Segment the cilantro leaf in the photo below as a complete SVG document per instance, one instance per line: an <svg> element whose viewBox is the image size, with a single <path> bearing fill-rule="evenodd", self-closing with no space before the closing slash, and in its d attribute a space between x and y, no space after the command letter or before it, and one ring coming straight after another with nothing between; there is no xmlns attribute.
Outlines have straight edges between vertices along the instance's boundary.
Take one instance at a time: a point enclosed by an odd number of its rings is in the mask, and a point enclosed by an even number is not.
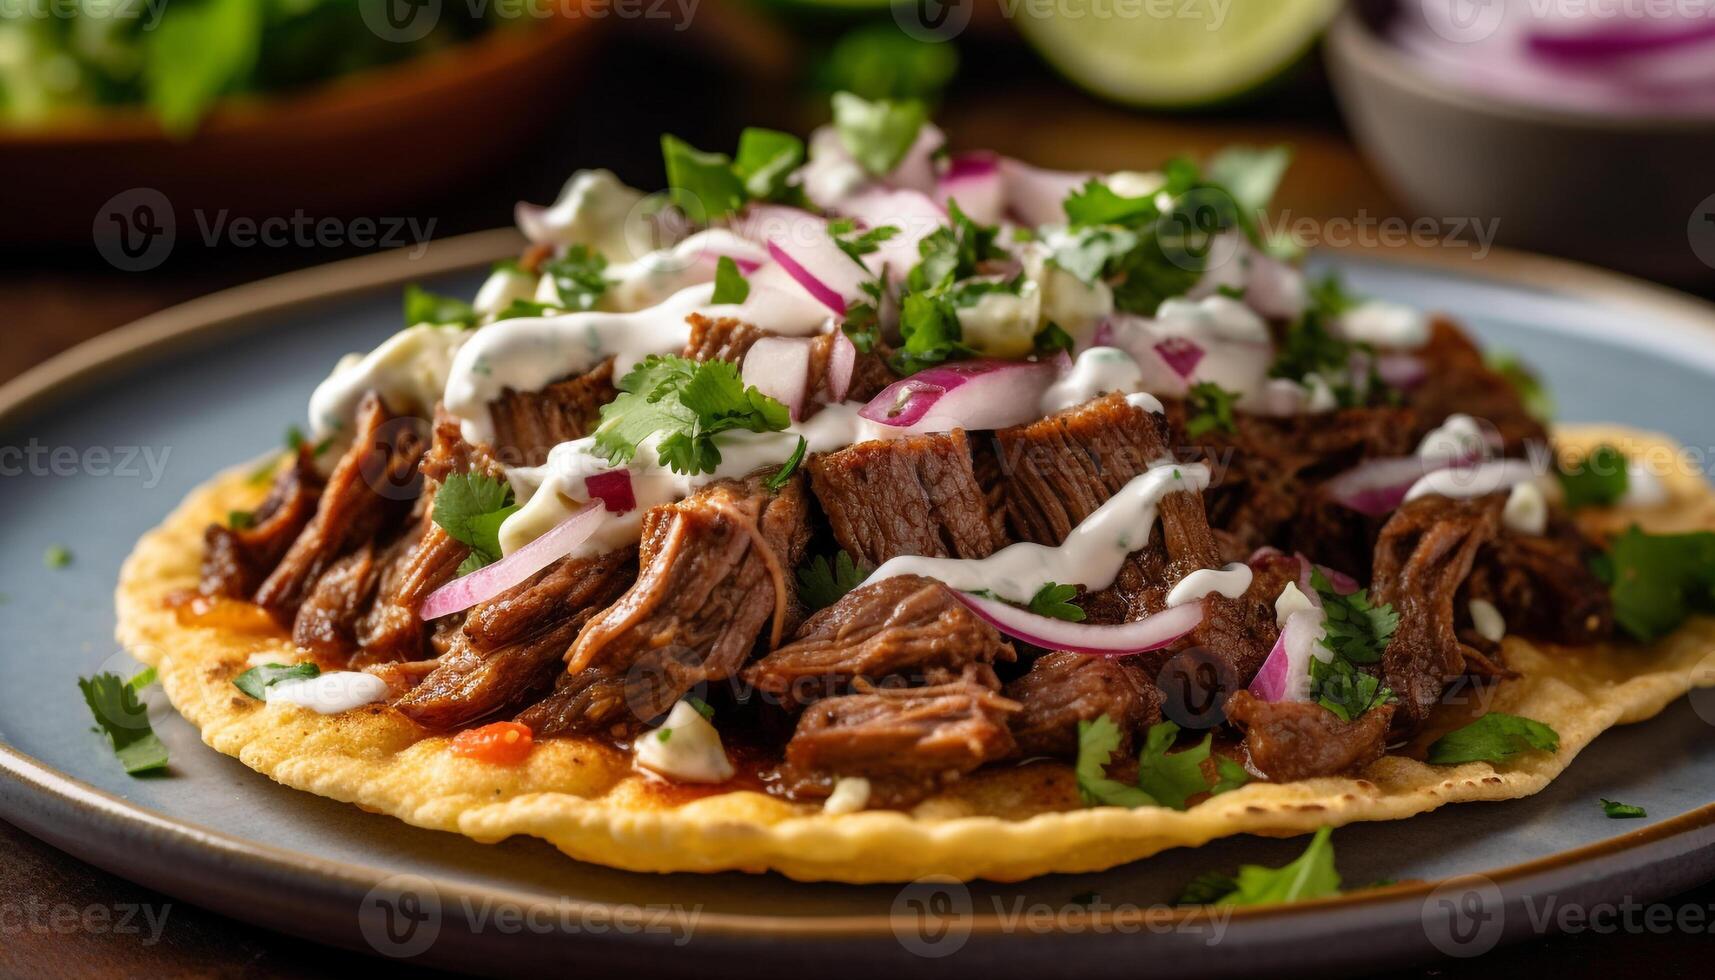
<svg viewBox="0 0 1715 980"><path fill-rule="evenodd" d="M1101 180L1093 178L1069 194L1062 205L1071 226L1131 225L1156 218L1160 213L1154 196L1126 197L1119 195Z"/></svg>
<svg viewBox="0 0 1715 980"><path fill-rule="evenodd" d="M750 286L733 259L728 256L722 256L718 259L714 281L714 292L711 301L712 305L726 305L743 303L749 296Z"/></svg>
<svg viewBox="0 0 1715 980"><path fill-rule="evenodd" d="M849 257L859 264L863 266L863 256L871 254L879 250L881 244L899 234L900 230L897 226L885 225L860 231L855 228L855 224L846 219L830 222L829 229L834 238L835 244Z"/></svg>
<svg viewBox="0 0 1715 980"><path fill-rule="evenodd" d="M605 271L608 262L602 255L582 245L572 245L564 255L543 263L542 272L552 278L560 300L559 307L571 311L586 311L594 308L608 287Z"/></svg>
<svg viewBox="0 0 1715 980"><path fill-rule="evenodd" d="M1331 660L1312 659L1309 666L1312 699L1344 720L1352 721L1376 705L1392 700L1393 694L1376 676L1358 669L1358 665L1377 664L1398 625L1398 614L1390 604L1372 605L1366 589L1343 595L1335 590L1319 568L1312 568L1311 582L1321 601L1325 616L1321 645L1334 654Z"/></svg>
<svg viewBox="0 0 1715 980"><path fill-rule="evenodd" d="M918 247L921 260L907 275L907 288L913 292L950 287L954 281L977 275L983 262L1004 257L1006 253L995 242L999 232L998 227L981 225L969 217L954 201L948 201L948 224L941 226L920 241Z"/></svg>
<svg viewBox="0 0 1715 980"><path fill-rule="evenodd" d="M1043 585L1032 598L1028 605L1029 611L1037 615L1074 622L1082 622L1086 617L1085 611L1069 601L1078 594L1078 586L1048 582Z"/></svg>
<svg viewBox="0 0 1715 980"><path fill-rule="evenodd" d="M103 672L88 678L78 678L78 686L101 732L106 736L125 771L132 775L164 769L168 764L168 751L150 726L147 714L138 697L138 689L112 672Z"/></svg>
<svg viewBox="0 0 1715 980"><path fill-rule="evenodd" d="M689 704L706 720L712 722L715 714L714 708L702 699L694 695L686 695L684 699Z"/></svg>
<svg viewBox="0 0 1715 980"><path fill-rule="evenodd" d="M458 570L463 575L498 560L502 554L498 537L499 525L517 509L510 484L484 474L456 473L447 476L434 498L433 518L451 537L470 548L470 554Z"/></svg>
<svg viewBox="0 0 1715 980"><path fill-rule="evenodd" d="M455 325L469 328L476 324L478 316L472 305L463 300L430 292L413 283L406 286L404 291L403 306L405 325L409 327L422 324L441 325Z"/></svg>
<svg viewBox="0 0 1715 980"><path fill-rule="evenodd" d="M1187 404L1190 411L1186 424L1186 434L1193 439L1215 430L1236 434L1234 408L1240 393L1225 389L1212 382L1200 382L1190 387L1187 397Z"/></svg>
<svg viewBox="0 0 1715 980"><path fill-rule="evenodd" d="M822 87L829 91L848 91L866 99L897 98L933 99L956 73L959 59L955 45L916 39L901 32L896 25L883 22L856 29L841 37L819 65Z"/></svg>
<svg viewBox="0 0 1715 980"><path fill-rule="evenodd" d="M900 163L915 142L927 116L926 106L918 100L867 100L847 92L837 92L832 97L834 126L847 152L870 174L878 177L887 175Z"/></svg>
<svg viewBox="0 0 1715 980"><path fill-rule="evenodd" d="M1182 900L1198 904L1241 906L1288 903L1334 896L1340 893L1341 880L1336 867L1330 827L1325 827L1317 831L1303 854L1292 862L1278 869L1252 865L1242 866L1232 881L1234 886L1229 893L1212 898L1208 898L1220 880L1217 875L1204 875L1193 881Z"/></svg>
<svg viewBox="0 0 1715 980"><path fill-rule="evenodd" d="M1715 612L1715 533L1703 532L1669 535L1647 535L1634 526L1612 540L1605 562L1616 624L1637 640L1648 642L1675 629L1693 612Z"/></svg>
<svg viewBox="0 0 1715 980"><path fill-rule="evenodd" d="M1212 871L1200 874L1188 882L1174 903L1178 905L1211 905L1237 890L1238 882L1233 876L1225 873Z"/></svg>
<svg viewBox="0 0 1715 980"><path fill-rule="evenodd" d="M1614 447L1604 444L1595 448L1582 460L1561 462L1556 472L1568 509L1611 506L1623 497L1629 486L1626 456Z"/></svg>
<svg viewBox="0 0 1715 980"><path fill-rule="evenodd" d="M271 11L252 0L209 0L175 7L172 15L155 18L153 28L141 30L141 77L146 98L164 128L173 136L186 137L218 98L245 85L255 71L262 54L264 34ZM106 51L118 41L103 27L99 43ZM94 27L93 21L79 26Z"/></svg>
<svg viewBox="0 0 1715 980"><path fill-rule="evenodd" d="M777 491L783 488L801 464L807 450L807 439L803 436L799 436L798 444L793 452L776 473L766 482L766 486L772 491Z"/></svg>
<svg viewBox="0 0 1715 980"><path fill-rule="evenodd" d="M135 692L140 692L158 682L158 669L151 666L144 669L132 677L126 684Z"/></svg>
<svg viewBox="0 0 1715 980"><path fill-rule="evenodd" d="M1476 761L1504 762L1527 750L1554 752L1559 748L1559 736L1553 728L1531 719L1500 712L1490 712L1473 722L1438 739L1428 749L1427 762L1436 765L1450 765Z"/></svg>
<svg viewBox="0 0 1715 980"><path fill-rule="evenodd" d="M1038 355L1045 357L1061 352L1069 354L1075 349L1075 341L1064 329L1054 322L1049 322L1038 332L1033 340L1034 349Z"/></svg>
<svg viewBox="0 0 1715 980"><path fill-rule="evenodd" d="M858 566L847 552L840 550L831 560L824 556L816 556L799 568L797 574L800 583L799 596L806 606L813 610L833 605L863 582L870 570Z"/></svg>
<svg viewBox="0 0 1715 980"><path fill-rule="evenodd" d="M805 149L802 140L790 134L762 128L750 127L741 132L732 170L750 198L760 200L784 200L792 196L786 179L804 161Z"/></svg>
<svg viewBox="0 0 1715 980"><path fill-rule="evenodd" d="M1647 811L1642 807L1605 799L1601 799L1600 803L1605 815L1611 819L1643 818L1647 816Z"/></svg>
<svg viewBox="0 0 1715 980"><path fill-rule="evenodd" d="M311 679L321 675L317 664L305 662L291 665L285 665L272 663L253 667L236 677L233 684L242 692L254 699L265 700L266 689L284 681Z"/></svg>
<svg viewBox="0 0 1715 980"><path fill-rule="evenodd" d="M1224 757L1215 757L1216 781L1211 785L1205 774L1205 762L1211 758L1213 734L1208 734L1199 744L1180 752L1168 753L1180 731L1179 726L1169 721L1150 726L1139 760L1138 785L1161 805L1178 810L1187 809L1189 798L1204 793L1215 795L1237 788L1249 781L1249 775L1240 764Z"/></svg>
<svg viewBox="0 0 1715 980"><path fill-rule="evenodd" d="M1210 181L1227 189L1239 206L1254 214L1267 208L1292 161L1292 149L1284 144L1266 148L1230 147L1211 158L1206 168Z"/></svg>
<svg viewBox="0 0 1715 980"><path fill-rule="evenodd" d="M679 473L714 472L722 458L713 436L736 429L758 432L782 431L791 424L787 406L743 383L737 364L722 360L697 362L678 356L655 355L646 359L619 381L620 396L600 409L602 420L594 432L595 449L611 461L622 462L632 459L640 442L660 434L656 449L660 463Z"/></svg>
<svg viewBox="0 0 1715 980"><path fill-rule="evenodd" d="M1139 240L1136 233L1119 228L1103 227L1076 228L1064 236L1057 237L1050 257L1055 265L1087 284L1093 284L1118 266L1121 260L1139 246Z"/></svg>
<svg viewBox="0 0 1715 980"><path fill-rule="evenodd" d="M662 135L661 145L672 199L691 221L701 224L732 214L742 207L747 198L745 184L735 171L731 160L724 154L700 151L673 135Z"/></svg>
<svg viewBox="0 0 1715 980"><path fill-rule="evenodd" d="M1155 800L1139 787L1109 778L1106 774L1106 767L1122 740L1117 724L1106 714L1091 721L1079 720L1079 749L1075 767L1075 775L1080 795L1087 806L1107 805L1133 808L1155 804Z"/></svg>
<svg viewBox="0 0 1715 980"><path fill-rule="evenodd" d="M52 569L61 569L69 566L73 560L73 554L66 546L55 544L46 548L44 553L43 560L45 567Z"/></svg>
<svg viewBox="0 0 1715 980"><path fill-rule="evenodd" d="M560 308L543 303L519 298L515 298L496 315L496 321L542 317L561 312Z"/></svg>

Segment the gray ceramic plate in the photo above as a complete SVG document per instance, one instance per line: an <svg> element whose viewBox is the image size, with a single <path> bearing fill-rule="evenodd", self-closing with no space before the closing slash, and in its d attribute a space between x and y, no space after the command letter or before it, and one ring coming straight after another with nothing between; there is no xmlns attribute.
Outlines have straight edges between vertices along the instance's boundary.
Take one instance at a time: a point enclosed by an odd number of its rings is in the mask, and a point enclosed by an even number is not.
<svg viewBox="0 0 1715 980"><path fill-rule="evenodd" d="M515 972L532 965L644 966L656 973L752 973L760 962L839 974L928 974L954 965L1006 976L1076 968L1081 975L1130 974L1159 963L1178 976L1360 968L1446 953L1469 955L1543 931L1543 906L1653 899L1715 876L1715 694L1693 696L1649 723L1607 733L1542 795L1504 804L1457 806L1404 822L1350 826L1335 833L1340 869L1349 885L1401 880L1334 900L1214 918L1164 907L1193 875L1246 863L1284 864L1304 842L1237 838L1092 875L1046 877L1019 885L808 886L773 876L643 876L579 864L530 839L488 847L280 787L204 747L187 724L170 714L156 724L174 757L169 777L128 779L98 737L74 686L76 676L128 663L113 645L111 592L119 564L138 536L216 469L275 447L285 426L301 418L308 391L341 352L368 347L398 327L398 284L418 278L455 294L474 290L485 262L517 248L511 235L491 234L439 243L424 258L384 255L284 277L198 301L85 345L0 390L0 554L6 640L0 653L0 814L78 856L173 895L267 927L341 945L486 972ZM1600 273L1512 255L1454 269L1431 256L1326 256L1360 291L1459 314L1487 341L1517 351L1544 371L1570 420L1610 420L1661 428L1692 446L1715 446L1707 392L1715 382L1715 314L1699 303ZM1619 822L1603 818L1599 796L1646 805L1648 820ZM47 571L38 557L55 544L75 554L70 567Z"/></svg>

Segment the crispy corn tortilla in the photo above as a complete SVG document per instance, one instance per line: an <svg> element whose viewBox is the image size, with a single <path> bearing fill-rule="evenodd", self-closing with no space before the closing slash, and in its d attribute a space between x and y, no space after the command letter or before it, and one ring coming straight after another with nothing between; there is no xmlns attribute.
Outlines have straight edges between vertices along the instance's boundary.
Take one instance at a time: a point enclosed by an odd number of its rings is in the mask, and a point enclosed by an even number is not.
<svg viewBox="0 0 1715 980"><path fill-rule="evenodd" d="M1397 754L1382 758L1356 778L1324 778L1288 784L1253 783L1181 812L1160 808L1082 808L1070 767L1051 761L981 772L907 813L885 811L836 815L748 790L704 795L672 788L632 769L628 756L598 743L555 739L541 744L521 766L496 766L452 755L445 737L432 736L384 704L326 717L289 704L263 704L236 691L231 682L254 654L303 659L286 638L181 624L162 599L197 584L204 527L256 502L264 489L233 470L194 492L160 527L145 535L122 569L117 595L119 640L138 658L156 667L167 696L209 745L285 785L425 826L493 843L517 834L537 835L579 860L635 871L777 871L795 879L855 882L906 881L929 874L1011 881L1047 873L1098 871L1176 847L1241 833L1286 836L1355 821L1405 818L1453 802L1508 800L1537 793L1605 728L1647 719L1695 686L1715 686L1715 618L1697 618L1657 644L1552 652L1508 636L1504 659L1522 678L1500 683L1487 706L1548 722L1562 737L1557 754L1526 753L1510 763L1432 767ZM1661 477L1672 499L1647 511L1599 515L1600 520L1664 531L1715 528L1715 492L1687 467ZM1659 436L1616 428L1580 428L1559 433L1560 444L1573 452L1610 441L1634 456L1676 448Z"/></svg>

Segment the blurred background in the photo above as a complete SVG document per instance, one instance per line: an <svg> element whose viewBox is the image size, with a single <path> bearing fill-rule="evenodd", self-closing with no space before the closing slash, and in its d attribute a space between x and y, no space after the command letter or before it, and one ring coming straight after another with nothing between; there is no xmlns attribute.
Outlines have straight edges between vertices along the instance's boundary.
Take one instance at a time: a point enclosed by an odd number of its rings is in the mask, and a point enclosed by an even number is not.
<svg viewBox="0 0 1715 980"><path fill-rule="evenodd" d="M0 307L16 327L0 359L6 377L91 335L194 296L286 270L510 223L515 201L550 202L573 169L600 165L647 189L663 185L658 136L669 130L698 146L728 147L747 123L803 132L825 119L830 90L928 99L956 149L989 148L1045 166L1095 170L1146 169L1176 154L1205 155L1229 143L1291 143L1297 160L1280 194L1278 224L1306 245L1417 249L1481 260L1495 243L1575 257L1710 295L1715 285L1715 0L907 0L0 0Z"/></svg>

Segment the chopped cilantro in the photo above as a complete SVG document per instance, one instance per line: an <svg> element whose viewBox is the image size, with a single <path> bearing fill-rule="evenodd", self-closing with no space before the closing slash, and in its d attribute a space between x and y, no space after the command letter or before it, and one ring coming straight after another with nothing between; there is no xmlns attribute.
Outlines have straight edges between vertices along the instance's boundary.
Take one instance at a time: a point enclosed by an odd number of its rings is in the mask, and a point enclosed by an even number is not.
<svg viewBox="0 0 1715 980"><path fill-rule="evenodd" d="M1119 195L1101 180L1092 177L1088 182L1071 192L1061 205L1072 227L1112 225L1133 225L1158 217L1160 212L1154 196L1126 197Z"/></svg>
<svg viewBox="0 0 1715 980"><path fill-rule="evenodd" d="M1450 765L1476 761L1503 762L1527 750L1554 752L1559 748L1559 736L1553 728L1534 720L1500 712L1490 712L1473 722L1441 737L1428 747L1427 762L1437 765Z"/></svg>
<svg viewBox="0 0 1715 980"><path fill-rule="evenodd" d="M102 734L106 736L125 771L132 775L164 769L168 764L168 751L150 726L146 711L138 697L138 690L145 685L129 683L111 672L103 672L88 678L78 678L78 686Z"/></svg>
<svg viewBox="0 0 1715 980"><path fill-rule="evenodd" d="M73 556L70 550L64 546L55 544L48 547L44 553L44 565L51 569L58 569L67 567L73 562Z"/></svg>
<svg viewBox="0 0 1715 980"><path fill-rule="evenodd" d="M847 91L867 99L934 98L956 72L959 58L955 45L916 39L903 33L895 24L883 21L855 30L841 37L818 66L823 89L829 91Z"/></svg>
<svg viewBox="0 0 1715 980"><path fill-rule="evenodd" d="M1340 893L1341 880L1336 867L1330 827L1319 829L1303 854L1291 863L1277 869L1251 865L1242 866L1235 877L1229 878L1218 873L1209 873L1194 879L1180 899L1181 904L1241 906L1288 903L1334 896ZM1232 887L1225 894L1219 893L1220 886L1230 883Z"/></svg>
<svg viewBox="0 0 1715 980"><path fill-rule="evenodd" d="M684 700L688 703L706 720L712 722L715 713L713 707L702 699L694 695L687 695Z"/></svg>
<svg viewBox="0 0 1715 980"><path fill-rule="evenodd" d="M1070 601L1078 594L1078 587L1074 585L1065 585L1049 582L1043 585L1032 598L1028 605L1029 611L1037 615L1074 622L1082 622L1086 616L1085 611Z"/></svg>
<svg viewBox="0 0 1715 980"><path fill-rule="evenodd" d="M295 453L301 452L307 446L307 439L302 431L295 425L289 425L285 433L284 442L287 449ZM333 444L333 437L329 436L309 447L312 455L318 457L326 453Z"/></svg>
<svg viewBox="0 0 1715 980"><path fill-rule="evenodd" d="M1228 433L1237 433L1234 409L1240 393L1227 390L1212 382L1200 382L1190 387L1187 398L1188 407L1190 411L1186 425L1186 434L1194 439L1216 429Z"/></svg>
<svg viewBox="0 0 1715 980"><path fill-rule="evenodd" d="M135 674L126 684L135 692L140 692L158 682L158 672L156 668L151 666Z"/></svg>
<svg viewBox="0 0 1715 980"><path fill-rule="evenodd" d="M512 487L506 482L478 473L455 473L447 476L434 498L433 520L453 538L469 547L470 553L457 570L461 576L500 559L501 551L498 536L500 525L519 508L513 501Z"/></svg>
<svg viewBox="0 0 1715 980"><path fill-rule="evenodd" d="M901 162L915 142L927 116L926 106L918 100L867 100L848 92L837 92L832 97L834 126L847 152L869 173L877 177L887 175Z"/></svg>
<svg viewBox="0 0 1715 980"><path fill-rule="evenodd" d="M1254 214L1267 208L1291 163L1292 152L1289 146L1279 145L1267 148L1229 147L1210 159L1206 168L1210 181L1227 189L1239 206Z"/></svg>
<svg viewBox="0 0 1715 980"><path fill-rule="evenodd" d="M1191 749L1169 753L1181 729L1170 720L1152 726L1139 756L1138 782L1133 786L1106 777L1105 768L1121 741L1119 729L1110 717L1105 715L1091 722L1080 722L1076 774L1080 792L1087 805L1112 805L1133 807L1152 805L1184 810L1192 797L1205 793L1217 795L1248 783L1249 775L1240 764L1224 757L1214 758L1215 782L1209 782L1205 765L1212 755L1212 733Z"/></svg>
<svg viewBox="0 0 1715 980"><path fill-rule="evenodd" d="M1002 281L970 279L980 274L983 262L1005 254L994 244L998 229L976 223L950 200L948 223L919 242L920 262L906 275L906 291L900 303L900 332L903 344L890 358L895 371L907 375L953 358L971 356L973 350L964 343L957 310L975 303L985 294L996 292L1017 293L1022 287L1022 277Z"/></svg>
<svg viewBox="0 0 1715 980"><path fill-rule="evenodd" d="M666 743L670 741L672 734L672 729L663 727L656 732L657 740L662 743Z"/></svg>
<svg viewBox="0 0 1715 980"><path fill-rule="evenodd" d="M253 512L242 510L229 510L228 515L228 527L234 530L241 530L250 528L255 525L255 517Z"/></svg>
<svg viewBox="0 0 1715 980"><path fill-rule="evenodd" d="M673 135L662 135L661 144L670 191L673 201L691 221L701 224L733 214L746 202L747 194L743 180L735 173L732 162L726 155L698 150Z"/></svg>
<svg viewBox="0 0 1715 980"><path fill-rule="evenodd" d="M982 262L1005 257L1006 253L995 244L999 228L980 224L972 219L953 201L948 201L948 222L921 240L918 247L921 260L908 274L907 286L912 292L948 287L955 281L979 274Z"/></svg>
<svg viewBox="0 0 1715 980"><path fill-rule="evenodd" d="M1614 447L1606 444L1594 448L1583 460L1561 462L1556 474L1564 495L1566 506L1570 509L1611 506L1623 497L1629 486L1626 456Z"/></svg>
<svg viewBox="0 0 1715 980"><path fill-rule="evenodd" d="M793 452L776 473L766 481L766 485L772 492L782 489L801 464L807 450L807 439L803 436L799 436L797 445Z"/></svg>
<svg viewBox="0 0 1715 980"><path fill-rule="evenodd" d="M714 291L711 301L713 305L727 305L743 303L749 296L750 286L733 259L728 256L721 256L717 262L714 283Z"/></svg>
<svg viewBox="0 0 1715 980"><path fill-rule="evenodd" d="M1075 349L1075 342L1068 332L1054 322L1048 322L1035 336L1033 342L1035 352L1040 356L1045 357L1062 352L1069 354Z"/></svg>
<svg viewBox="0 0 1715 980"><path fill-rule="evenodd" d="M812 610L824 608L833 605L863 582L870 570L858 566L847 552L840 550L831 560L824 556L816 556L799 568L797 572L800 599Z"/></svg>
<svg viewBox="0 0 1715 980"><path fill-rule="evenodd" d="M1600 568L1609 583L1615 621L1626 633L1641 641L1650 641L1675 629L1693 612L1715 612L1715 533L1706 532L1666 535L1645 534L1635 526L1614 538Z"/></svg>
<svg viewBox="0 0 1715 980"><path fill-rule="evenodd" d="M253 699L264 700L267 689L284 681L313 679L321 674L317 664L305 662L289 665L271 663L254 667L240 674L234 681L234 686Z"/></svg>
<svg viewBox="0 0 1715 980"><path fill-rule="evenodd" d="M758 432L782 431L791 423L786 406L743 383L737 365L729 361L713 360L699 363L676 355L651 355L620 380L617 386L621 394L600 410L601 422L594 433L595 449L611 462L629 462L643 441L657 435L658 462L681 474L714 472L722 459L714 435L736 429Z"/></svg>
<svg viewBox="0 0 1715 980"><path fill-rule="evenodd" d="M1642 807L1605 799L1601 799L1600 803L1605 815L1611 819L1643 818L1647 816L1647 811Z"/></svg>
<svg viewBox="0 0 1715 980"><path fill-rule="evenodd" d="M742 131L732 169L750 198L758 200L789 200L792 195L786 178L804 161L804 144L797 136L768 129L752 127Z"/></svg>
<svg viewBox="0 0 1715 980"><path fill-rule="evenodd" d="M1311 698L1346 721L1352 721L1376 705L1387 702L1394 695L1375 676L1358 669L1358 665L1378 664L1398 624L1398 614L1390 604L1371 605L1366 588L1344 595L1336 591L1319 568L1312 568L1311 582L1321 601L1325 615L1324 630L1320 643L1334 655L1328 662L1313 657L1310 664Z"/></svg>
<svg viewBox="0 0 1715 980"><path fill-rule="evenodd" d="M496 321L542 317L563 312L560 308L547 304L525 299L515 298L496 315Z"/></svg>
<svg viewBox="0 0 1715 980"><path fill-rule="evenodd" d="M543 273L553 280L560 301L558 306L571 311L586 311L595 308L609 284L605 276L606 260L601 254L581 245L572 245L564 255L545 262L542 267Z"/></svg>
<svg viewBox="0 0 1715 980"><path fill-rule="evenodd" d="M478 316L472 305L463 300L430 292L413 283L405 286L403 302L404 320L407 327L423 324L440 325L455 325L468 328L476 324Z"/></svg>
<svg viewBox="0 0 1715 980"><path fill-rule="evenodd" d="M1557 410L1552 394L1538 376L1511 353L1492 350L1484 356L1487 366L1501 376L1514 389L1529 414L1541 421L1550 421Z"/></svg>
<svg viewBox="0 0 1715 980"><path fill-rule="evenodd" d="M1221 284L1216 287L1216 292L1220 295L1236 301L1243 301L1246 295L1246 289L1241 287L1235 287L1228 284Z"/></svg>
<svg viewBox="0 0 1715 980"><path fill-rule="evenodd" d="M1087 284L1093 284L1118 266L1120 261L1138 247L1139 237L1133 232L1118 228L1104 227L1076 228L1057 240L1051 255L1054 264Z"/></svg>

